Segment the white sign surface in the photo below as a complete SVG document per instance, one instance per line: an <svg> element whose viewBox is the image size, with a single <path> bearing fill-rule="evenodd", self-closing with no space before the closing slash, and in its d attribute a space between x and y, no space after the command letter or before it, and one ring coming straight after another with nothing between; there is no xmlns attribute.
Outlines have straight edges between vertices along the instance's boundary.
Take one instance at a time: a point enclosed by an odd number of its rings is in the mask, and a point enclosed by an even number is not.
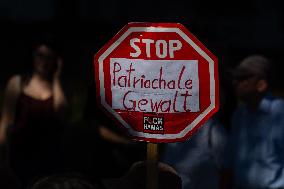
<svg viewBox="0 0 284 189"><path fill-rule="evenodd" d="M151 60L137 59L115 58L111 58L110 62L112 101L112 109L145 112L167 113L188 112L199 112L200 109L199 104L199 87L198 64L198 60Z"/></svg>

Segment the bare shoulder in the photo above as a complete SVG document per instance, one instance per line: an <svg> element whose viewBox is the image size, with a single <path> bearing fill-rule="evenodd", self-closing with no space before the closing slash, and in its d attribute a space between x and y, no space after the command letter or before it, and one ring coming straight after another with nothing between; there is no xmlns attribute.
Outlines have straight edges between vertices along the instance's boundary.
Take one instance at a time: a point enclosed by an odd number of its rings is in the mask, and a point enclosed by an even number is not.
<svg viewBox="0 0 284 189"><path fill-rule="evenodd" d="M21 80L21 76L19 75L14 75L11 77L10 78L8 81L8 84L13 84L11 85L16 84Z"/></svg>
<svg viewBox="0 0 284 189"><path fill-rule="evenodd" d="M11 77L8 81L6 88L6 93L15 93L13 94L20 92L20 90L21 76L19 75L15 75Z"/></svg>

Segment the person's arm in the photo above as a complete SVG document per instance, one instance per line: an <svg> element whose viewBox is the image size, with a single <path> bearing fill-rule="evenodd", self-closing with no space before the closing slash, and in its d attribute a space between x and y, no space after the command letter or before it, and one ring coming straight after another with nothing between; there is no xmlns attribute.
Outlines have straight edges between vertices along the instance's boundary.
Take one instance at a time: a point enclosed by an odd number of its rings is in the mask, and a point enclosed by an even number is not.
<svg viewBox="0 0 284 189"><path fill-rule="evenodd" d="M112 142L118 144L130 144L131 142L130 140L112 131L105 126L101 125L99 127L99 133L101 136L101 137L110 142Z"/></svg>
<svg viewBox="0 0 284 189"><path fill-rule="evenodd" d="M13 123L14 121L15 108L19 94L21 89L20 84L21 81L20 76L16 75L18 76L13 76L9 81L5 90L4 95L4 99L2 111L2 114L0 122L0 144L1 144L5 143L6 139L6 135L7 127Z"/></svg>
<svg viewBox="0 0 284 189"><path fill-rule="evenodd" d="M230 145L229 134L223 125L217 121L215 119L210 126L210 133L209 138L210 142L209 143L212 150L213 155L215 163L219 171L219 188L221 189L225 189L232 188L233 176L233 172L231 168L231 152Z"/></svg>
<svg viewBox="0 0 284 189"><path fill-rule="evenodd" d="M67 105L67 103L66 98L61 85L60 78L61 71L62 67L62 61L60 58L58 61L58 65L57 70L54 75L53 84L53 89L54 103L54 107L55 111L59 111L62 110L63 107Z"/></svg>

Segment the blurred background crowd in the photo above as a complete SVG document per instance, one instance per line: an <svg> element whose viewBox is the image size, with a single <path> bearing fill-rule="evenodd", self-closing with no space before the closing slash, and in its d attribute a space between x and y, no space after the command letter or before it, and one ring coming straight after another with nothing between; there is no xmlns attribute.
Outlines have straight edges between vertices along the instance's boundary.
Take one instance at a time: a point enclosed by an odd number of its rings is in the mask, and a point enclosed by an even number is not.
<svg viewBox="0 0 284 189"><path fill-rule="evenodd" d="M51 189L56 186L63 188L139 188L145 186L138 180L145 177L145 166L143 162L146 157L146 144L133 142L100 110L96 102L94 80L93 58L95 53L128 22L179 22L188 28L219 60L219 68L221 103L219 112L210 120L188 142L160 145L160 161L168 164L159 164L159 180L167 180L169 184L160 184L160 188L262 188L284 188L284 104L281 99L284 95L283 79L284 19L282 3L262 0L234 1L164 1L96 0L40 0L0 0L0 45L1 49L0 78L0 188L20 188Z"/></svg>

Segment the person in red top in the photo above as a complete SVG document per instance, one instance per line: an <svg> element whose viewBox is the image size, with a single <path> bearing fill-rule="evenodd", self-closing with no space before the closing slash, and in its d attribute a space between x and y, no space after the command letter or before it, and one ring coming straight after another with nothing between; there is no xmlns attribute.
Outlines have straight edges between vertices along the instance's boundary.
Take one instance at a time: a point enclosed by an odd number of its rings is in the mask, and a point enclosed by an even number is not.
<svg viewBox="0 0 284 189"><path fill-rule="evenodd" d="M24 185L36 177L52 173L59 164L58 158L60 151L61 136L63 129L61 116L63 108L66 104L66 99L60 83L60 77L62 62L54 49L47 43L42 43L35 47L33 54L33 72L29 75L18 75L12 76L8 82L4 95L4 101L0 125L0 144L8 143L10 165L17 177L21 180Z"/></svg>

